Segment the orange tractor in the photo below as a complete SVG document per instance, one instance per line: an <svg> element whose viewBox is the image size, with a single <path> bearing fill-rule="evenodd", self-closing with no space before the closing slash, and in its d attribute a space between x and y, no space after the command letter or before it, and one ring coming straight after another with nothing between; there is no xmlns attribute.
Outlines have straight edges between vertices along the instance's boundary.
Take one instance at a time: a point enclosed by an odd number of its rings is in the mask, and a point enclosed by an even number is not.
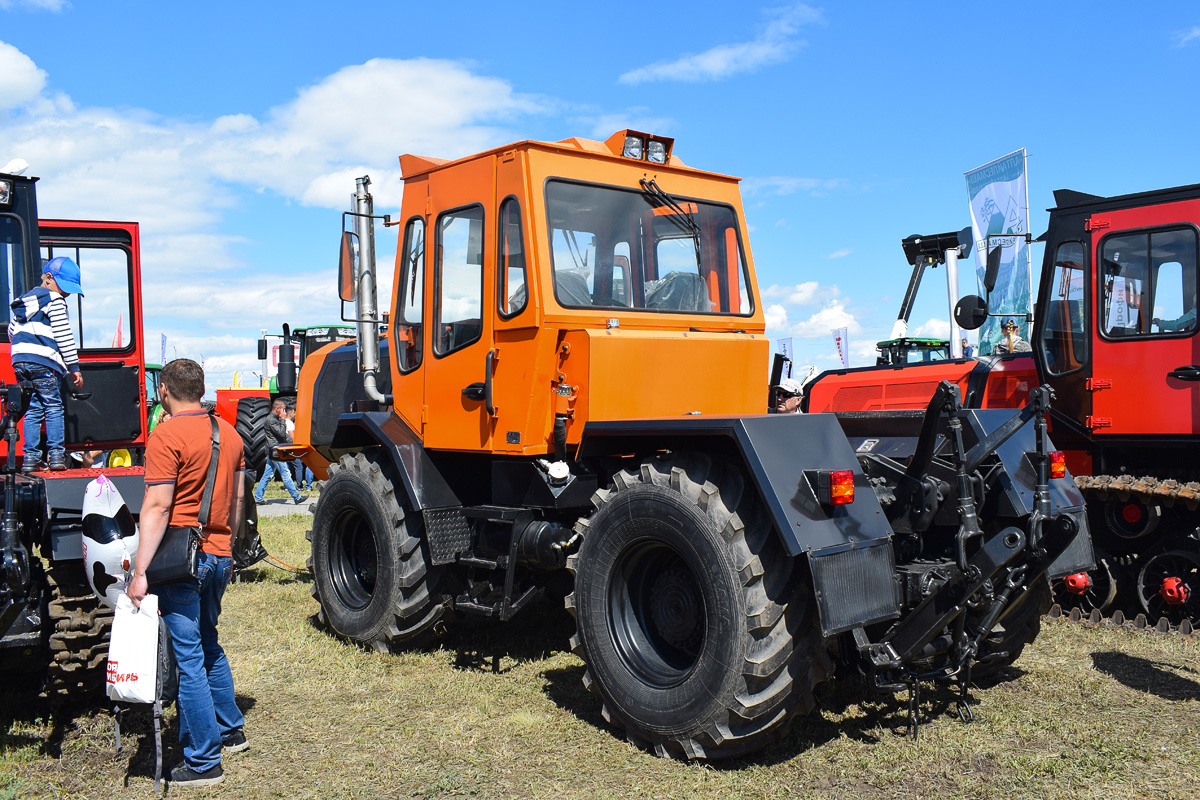
<svg viewBox="0 0 1200 800"><path fill-rule="evenodd" d="M358 180L354 210L343 216L340 295L355 304L356 343L328 345L307 358L298 380L297 446L324 484L313 514L310 561L320 619L335 635L382 651L427 643L465 614L506 621L546 593L561 592L578 626L571 643L609 720L632 741L675 758L726 758L763 748L813 707L812 690L840 660L884 691L908 690L914 731L922 682L956 682L965 718L970 678L1012 662L1035 636L1049 597L1048 580L1093 566L1083 499L1056 459L1042 423L1047 396L1037 391L1021 412L964 410L956 388L945 382L923 412L873 413L842 420L833 415L766 415L768 344L737 179L685 166L669 138L622 130L606 140L524 141L453 161L402 155L405 188L400 214L396 269L388 315L377 308L373 205L367 177Z"/></svg>

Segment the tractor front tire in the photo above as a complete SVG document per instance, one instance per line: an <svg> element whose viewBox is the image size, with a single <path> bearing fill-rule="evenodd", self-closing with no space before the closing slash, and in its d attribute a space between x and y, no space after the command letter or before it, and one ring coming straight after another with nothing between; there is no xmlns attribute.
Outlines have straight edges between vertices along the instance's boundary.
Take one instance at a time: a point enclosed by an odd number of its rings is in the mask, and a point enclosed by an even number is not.
<svg viewBox="0 0 1200 800"><path fill-rule="evenodd" d="M643 462L637 469L615 474L611 488L595 493L596 513L577 524L584 542L567 564L575 576L575 591L565 602L578 623L571 647L586 662L585 685L602 699L604 719L623 730L630 741L666 757L717 759L735 757L758 749L785 734L795 716L808 714L814 704L812 688L826 677L831 666L816 624L801 564L785 552L742 469L698 454L676 454Z"/></svg>
<svg viewBox="0 0 1200 800"><path fill-rule="evenodd" d="M271 401L268 397L243 397L238 400L235 429L243 443L245 468L255 473L256 478L261 476L269 455L267 440L266 420L271 411Z"/></svg>
<svg viewBox="0 0 1200 800"><path fill-rule="evenodd" d="M314 509L313 524L308 536L312 546L308 565L314 577L313 596L320 605L319 620L338 636L381 651L424 645L444 629L449 613L447 600L436 591L442 571L432 566L420 516L406 512L402 489L386 467L364 453L344 455L338 464L331 466Z"/></svg>

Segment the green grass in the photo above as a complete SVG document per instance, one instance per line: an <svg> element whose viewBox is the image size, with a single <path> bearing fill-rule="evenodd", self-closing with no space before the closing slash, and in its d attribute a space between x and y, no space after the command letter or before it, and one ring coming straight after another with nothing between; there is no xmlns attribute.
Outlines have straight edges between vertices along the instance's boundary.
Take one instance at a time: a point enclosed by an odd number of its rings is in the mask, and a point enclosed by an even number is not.
<svg viewBox="0 0 1200 800"><path fill-rule="evenodd" d="M1200 641L1052 621L1002 681L974 690L976 723L959 722L949 692L927 692L920 739L904 737L904 699L869 695L850 679L818 689L819 710L797 722L788 738L751 758L714 766L661 760L626 744L601 718L599 703L581 687L582 663L568 651L572 619L549 602L505 624L460 623L435 650L380 655L343 643L316 627L308 577L259 564L227 592L220 629L246 716L251 749L226 761L226 783L212 791L190 790L188 796L256 798L868 798L1200 798ZM147 710L127 714L125 752L113 754L111 723L102 707L49 709L0 701L0 797L152 798L153 747ZM261 519L264 544L281 561L303 567L309 553L304 535L309 515ZM180 759L173 722L168 728L168 767Z"/></svg>

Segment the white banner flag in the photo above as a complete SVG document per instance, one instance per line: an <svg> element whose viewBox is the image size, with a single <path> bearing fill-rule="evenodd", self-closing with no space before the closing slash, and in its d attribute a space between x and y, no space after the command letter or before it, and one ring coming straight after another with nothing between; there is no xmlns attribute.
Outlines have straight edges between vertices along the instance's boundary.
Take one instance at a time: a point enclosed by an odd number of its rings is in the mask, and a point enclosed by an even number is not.
<svg viewBox="0 0 1200 800"><path fill-rule="evenodd" d="M849 367L848 340L848 327L842 327L832 331L839 356L843 367Z"/></svg>
<svg viewBox="0 0 1200 800"><path fill-rule="evenodd" d="M1029 248L1026 236L1029 231L1026 153L1023 148L964 174L967 184L980 290L984 294L983 281L989 249L1002 248L999 270L994 290L987 299L990 316L979 331L980 354L989 354L1001 337L1000 324L1006 316L1011 316L1018 324L1021 336L1027 340L1030 334L1026 315L1032 310L1031 275Z"/></svg>
<svg viewBox="0 0 1200 800"><path fill-rule="evenodd" d="M167 347L167 337L165 334L161 334L161 344L160 367L167 363L166 359Z"/></svg>
<svg viewBox="0 0 1200 800"><path fill-rule="evenodd" d="M780 377L786 378L790 378L792 373L793 347L793 339L791 337L783 339L777 340L778 352L787 359L785 370L786 374Z"/></svg>

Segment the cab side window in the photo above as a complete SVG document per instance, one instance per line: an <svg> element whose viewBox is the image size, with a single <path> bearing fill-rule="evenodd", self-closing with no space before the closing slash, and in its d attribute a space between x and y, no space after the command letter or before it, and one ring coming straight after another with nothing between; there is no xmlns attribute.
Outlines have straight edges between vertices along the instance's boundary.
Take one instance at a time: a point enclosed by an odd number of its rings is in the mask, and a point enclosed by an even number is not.
<svg viewBox="0 0 1200 800"><path fill-rule="evenodd" d="M523 242L520 207L515 197L509 197L501 205L499 214L498 293L499 313L506 318L519 314L527 306L528 296L525 254Z"/></svg>
<svg viewBox="0 0 1200 800"><path fill-rule="evenodd" d="M1112 235L1103 239L1100 264L1101 333L1110 338L1123 338L1147 336L1176 336L1195 332L1197 328L1197 235L1192 227Z"/></svg>
<svg viewBox="0 0 1200 800"><path fill-rule="evenodd" d="M481 205L444 213L437 220L437 251L435 281L436 301L434 327L434 354L440 356L447 355L480 339L482 334L481 308L483 292L484 215Z"/></svg>
<svg viewBox="0 0 1200 800"><path fill-rule="evenodd" d="M424 219L415 216L406 225L397 292L397 313L393 333L396 349L397 362L400 372L409 372L421 364L423 329L422 320L423 274L425 231Z"/></svg>
<svg viewBox="0 0 1200 800"><path fill-rule="evenodd" d="M1058 245L1049 290L1049 299L1042 336L1042 343L1048 370L1054 374L1065 374L1079 368L1087 361L1088 353L1085 294L1085 271L1086 259L1083 242L1066 242Z"/></svg>

